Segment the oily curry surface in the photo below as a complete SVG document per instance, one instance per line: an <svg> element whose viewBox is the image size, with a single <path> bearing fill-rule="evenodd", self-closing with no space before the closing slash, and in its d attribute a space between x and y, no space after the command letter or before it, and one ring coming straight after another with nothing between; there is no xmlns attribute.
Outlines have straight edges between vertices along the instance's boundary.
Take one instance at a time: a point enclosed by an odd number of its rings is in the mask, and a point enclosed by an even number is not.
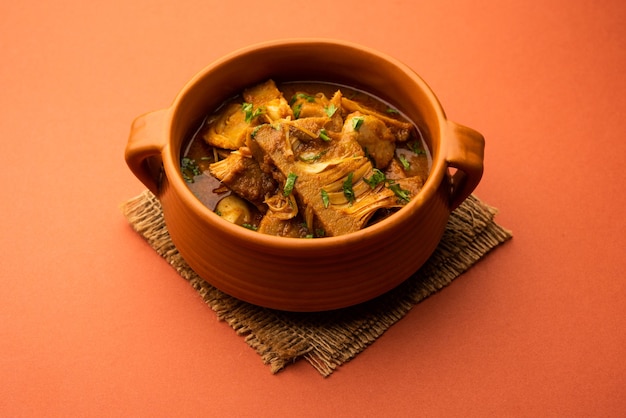
<svg viewBox="0 0 626 418"><path fill-rule="evenodd" d="M430 157L420 130L397 111L382 101L363 92L332 84L300 82L278 84L269 80L245 90L208 116L188 141L181 160L181 172L192 192L209 208L228 221L265 234L298 238L317 238L351 233L387 217L404 206L419 192L429 173Z"/></svg>

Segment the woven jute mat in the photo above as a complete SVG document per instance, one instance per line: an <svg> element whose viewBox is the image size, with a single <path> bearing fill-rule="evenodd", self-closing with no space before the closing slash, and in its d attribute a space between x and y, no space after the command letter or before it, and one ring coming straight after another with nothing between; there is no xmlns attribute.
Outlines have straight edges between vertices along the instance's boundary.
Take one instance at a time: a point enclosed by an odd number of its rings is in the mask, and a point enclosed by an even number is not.
<svg viewBox="0 0 626 418"><path fill-rule="evenodd" d="M424 266L411 277L393 290L373 300L351 307L333 311L314 313L297 313L272 310L247 303L225 294L202 279L187 265L171 241L163 217L160 203L152 193L146 191L122 204L122 210L131 225L149 244L160 255L197 291L200 296L216 313L219 319L226 321L261 357L274 374L303 357L322 375L327 377L341 365L357 356L394 324L406 315L416 304L445 287L489 252L512 237L511 232L498 225L494 220L496 210L472 195L452 213L440 244Z"/></svg>

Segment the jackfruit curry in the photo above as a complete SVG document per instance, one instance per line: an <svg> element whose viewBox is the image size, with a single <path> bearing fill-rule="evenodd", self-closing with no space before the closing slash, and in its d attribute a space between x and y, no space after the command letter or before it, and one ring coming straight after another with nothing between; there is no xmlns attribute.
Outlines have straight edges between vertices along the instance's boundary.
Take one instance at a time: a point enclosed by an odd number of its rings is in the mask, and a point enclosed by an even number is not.
<svg viewBox="0 0 626 418"><path fill-rule="evenodd" d="M182 175L192 191L205 205L228 221L265 234L288 237L311 238L340 235L354 232L385 218L404 206L422 188L430 169L430 157L420 130L383 101L363 92L334 84L298 82L279 84L270 80L245 90L206 118L189 140L181 158Z"/></svg>

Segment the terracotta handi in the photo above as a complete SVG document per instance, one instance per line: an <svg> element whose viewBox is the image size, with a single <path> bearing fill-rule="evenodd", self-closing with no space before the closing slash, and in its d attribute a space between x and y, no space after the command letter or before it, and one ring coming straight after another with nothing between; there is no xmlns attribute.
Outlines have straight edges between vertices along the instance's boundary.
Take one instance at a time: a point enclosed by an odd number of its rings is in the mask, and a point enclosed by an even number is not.
<svg viewBox="0 0 626 418"><path fill-rule="evenodd" d="M451 212L465 200L479 183L483 172L484 139L478 132L448 120L435 95L415 72L397 60L369 48L341 41L318 39L294 39L275 41L251 46L237 51L211 64L199 73L183 88L169 108L141 115L133 123L125 154L130 169L161 202L164 218L173 243L190 267L209 283L224 292L242 300L269 308L293 311L318 311L342 308L372 299L397 286L421 267L435 249L440 240ZM422 188L396 213L363 229L343 235L309 239L279 237L265 234L228 222L206 206L193 194L181 173L181 161L186 143L205 117L229 99L249 87L270 79L277 82L312 81L338 84L366 92L388 103L413 122L422 134L432 160L430 172Z"/></svg>

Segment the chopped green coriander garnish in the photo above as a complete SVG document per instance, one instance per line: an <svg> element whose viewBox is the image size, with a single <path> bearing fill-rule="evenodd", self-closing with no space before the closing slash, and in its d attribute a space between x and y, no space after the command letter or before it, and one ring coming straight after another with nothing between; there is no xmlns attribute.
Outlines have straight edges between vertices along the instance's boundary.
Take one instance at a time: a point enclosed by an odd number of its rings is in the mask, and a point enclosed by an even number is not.
<svg viewBox="0 0 626 418"><path fill-rule="evenodd" d="M260 129L263 125L259 125L255 127L254 128L250 134L252 138L256 138L255 137Z"/></svg>
<svg viewBox="0 0 626 418"><path fill-rule="evenodd" d="M181 159L181 173L184 180L188 183L194 183L194 177L202 174L202 173L195 160L185 157Z"/></svg>
<svg viewBox="0 0 626 418"><path fill-rule="evenodd" d="M330 105L324 107L325 112L329 118L333 116L335 113L337 109L335 105L332 103L328 104Z"/></svg>
<svg viewBox="0 0 626 418"><path fill-rule="evenodd" d="M296 99L304 99L308 102L314 102L316 97L305 93L299 93L295 95Z"/></svg>
<svg viewBox="0 0 626 418"><path fill-rule="evenodd" d="M400 154L399 157L399 159L404 169L404 170L408 170L410 168L410 164L408 160L407 160L405 156Z"/></svg>
<svg viewBox="0 0 626 418"><path fill-rule="evenodd" d="M242 226L247 229L254 230L252 231L257 231L258 229L259 228L255 225L247 223L243 223Z"/></svg>
<svg viewBox="0 0 626 418"><path fill-rule="evenodd" d="M249 123L251 121L252 117L253 109L253 105L250 103L245 102L245 103L242 104L242 111L244 112L245 116L245 121Z"/></svg>
<svg viewBox="0 0 626 418"><path fill-rule="evenodd" d="M392 114L399 114L399 111L393 108L387 108L386 111L387 113Z"/></svg>
<svg viewBox="0 0 626 418"><path fill-rule="evenodd" d="M263 114L264 110L263 108L257 108L256 111L253 107L253 104L251 103L244 102L242 105L242 110L245 114L245 120L248 124L249 123L256 117L262 114Z"/></svg>
<svg viewBox="0 0 626 418"><path fill-rule="evenodd" d="M350 172L347 177L342 186L343 193L346 198L350 204L354 202L355 200L355 196L353 188L353 182L352 184L354 173Z"/></svg>
<svg viewBox="0 0 626 418"><path fill-rule="evenodd" d="M331 141L331 139L326 130L322 128L319 133L319 137L323 140L327 142Z"/></svg>
<svg viewBox="0 0 626 418"><path fill-rule="evenodd" d="M364 120L364 117L362 116L357 116L352 118L352 126L355 131L358 131L360 128Z"/></svg>
<svg viewBox="0 0 626 418"><path fill-rule="evenodd" d="M375 168L372 175L369 179L365 178L362 179L373 189L374 188L381 183L383 183L386 181L386 177L384 173L378 169Z"/></svg>
<svg viewBox="0 0 626 418"><path fill-rule="evenodd" d="M283 194L284 196L288 196L292 193L297 177L297 175L293 173L289 173L289 174L286 180L283 190Z"/></svg>
<svg viewBox="0 0 626 418"><path fill-rule="evenodd" d="M322 201L323 203L325 208L328 208L330 204L329 196L327 192L323 189L320 190Z"/></svg>
<svg viewBox="0 0 626 418"><path fill-rule="evenodd" d="M293 108L294 118L297 119L299 118L301 111L302 107L302 103L297 103Z"/></svg>
<svg viewBox="0 0 626 418"><path fill-rule="evenodd" d="M392 190L398 199L406 203L410 201L410 195L409 191L402 189L398 183L390 183L388 186L389 189Z"/></svg>
<svg viewBox="0 0 626 418"><path fill-rule="evenodd" d="M424 149L423 149L418 141L415 141L408 144L409 147L415 154L420 155L425 155L426 153Z"/></svg>

